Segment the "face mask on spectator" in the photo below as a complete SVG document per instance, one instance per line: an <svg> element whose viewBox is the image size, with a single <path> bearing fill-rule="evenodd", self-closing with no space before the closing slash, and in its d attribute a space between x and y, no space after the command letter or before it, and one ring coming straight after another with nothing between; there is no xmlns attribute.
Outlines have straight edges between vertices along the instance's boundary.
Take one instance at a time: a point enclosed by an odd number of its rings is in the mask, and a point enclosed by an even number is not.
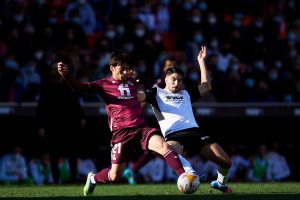
<svg viewBox="0 0 300 200"><path fill-rule="evenodd" d="M48 23L51 24L56 24L57 23L57 19L54 17L49 17L48 19Z"/></svg>
<svg viewBox="0 0 300 200"><path fill-rule="evenodd" d="M116 31L109 30L111 31L107 31L105 34L105 35L108 39L112 39L115 38L116 33L114 32Z"/></svg>
<svg viewBox="0 0 300 200"><path fill-rule="evenodd" d="M262 61L256 61L255 64L255 68L259 69L260 70L264 70L264 62Z"/></svg>
<svg viewBox="0 0 300 200"><path fill-rule="evenodd" d="M255 26L255 27L260 28L264 27L263 26L263 21L261 20L257 20L254 22Z"/></svg>
<svg viewBox="0 0 300 200"><path fill-rule="evenodd" d="M239 65L235 63L231 65L231 67L232 71L237 72L239 69Z"/></svg>
<svg viewBox="0 0 300 200"><path fill-rule="evenodd" d="M199 3L198 6L199 10L202 11L206 11L208 6L207 7L207 3L203 1Z"/></svg>
<svg viewBox="0 0 300 200"><path fill-rule="evenodd" d="M194 38L194 42L198 44L201 44L203 40L203 38L202 34L198 34L200 33L196 34L195 33L193 40Z"/></svg>
<svg viewBox="0 0 300 200"><path fill-rule="evenodd" d="M138 72L142 74L146 72L146 66L145 65L141 65L139 66L138 67Z"/></svg>
<svg viewBox="0 0 300 200"><path fill-rule="evenodd" d="M189 80L193 81L197 81L199 78L199 76L197 72L193 72L189 73L189 74L188 78L189 76Z"/></svg>
<svg viewBox="0 0 300 200"><path fill-rule="evenodd" d="M264 37L261 35L259 35L255 37L255 42L258 44L262 44L264 41Z"/></svg>
<svg viewBox="0 0 300 200"><path fill-rule="evenodd" d="M161 0L161 3L165 5L169 5L170 1L171 0Z"/></svg>
<svg viewBox="0 0 300 200"><path fill-rule="evenodd" d="M234 27L240 28L239 27L241 26L241 21L238 19L233 19L232 23Z"/></svg>
<svg viewBox="0 0 300 200"><path fill-rule="evenodd" d="M27 73L31 73L35 72L35 66L33 65L29 65L25 67L26 74Z"/></svg>
<svg viewBox="0 0 300 200"><path fill-rule="evenodd" d="M251 78L249 78L245 80L245 84L247 88L252 89L254 87L255 81Z"/></svg>
<svg viewBox="0 0 300 200"><path fill-rule="evenodd" d="M278 73L273 71L271 72L269 72L268 76L270 80L275 81L278 79Z"/></svg>
<svg viewBox="0 0 300 200"><path fill-rule="evenodd" d="M274 65L277 69L281 69L282 68L282 64L281 61L275 61Z"/></svg>
<svg viewBox="0 0 300 200"><path fill-rule="evenodd" d="M23 15L14 15L14 20L19 23L23 21L24 17Z"/></svg>
<svg viewBox="0 0 300 200"><path fill-rule="evenodd" d="M215 49L218 48L218 40L216 39L212 39L210 43L210 46Z"/></svg>
<svg viewBox="0 0 300 200"><path fill-rule="evenodd" d="M214 15L210 15L212 16L208 17L207 22L208 20L208 23L212 25L216 24L217 20L217 19Z"/></svg>
<svg viewBox="0 0 300 200"><path fill-rule="evenodd" d="M146 34L145 33L144 29L140 28L136 28L138 29L135 29L135 34L136 36L141 38L142 37Z"/></svg>
<svg viewBox="0 0 300 200"><path fill-rule="evenodd" d="M157 32L154 36L153 40L157 43L160 43L161 41L161 35L158 33Z"/></svg>
<svg viewBox="0 0 300 200"><path fill-rule="evenodd" d="M5 67L8 69L18 70L19 69L19 65L16 61L11 59L7 59L5 63Z"/></svg>
<svg viewBox="0 0 300 200"><path fill-rule="evenodd" d="M128 5L128 1L126 0L120 0L119 3L122 7L126 7Z"/></svg>
<svg viewBox="0 0 300 200"><path fill-rule="evenodd" d="M201 21L201 17L196 15L192 17L192 22L195 24L199 24Z"/></svg>
<svg viewBox="0 0 300 200"><path fill-rule="evenodd" d="M45 3L45 0L36 0L37 3L41 5Z"/></svg>
<svg viewBox="0 0 300 200"><path fill-rule="evenodd" d="M273 18L274 22L279 24L279 22L280 24L282 20L282 16L278 15L275 15Z"/></svg>
<svg viewBox="0 0 300 200"><path fill-rule="evenodd" d="M85 4L86 2L86 0L78 0L78 3L81 4Z"/></svg>
<svg viewBox="0 0 300 200"><path fill-rule="evenodd" d="M81 24L81 21L79 17L74 17L70 20L75 24L81 25L79 24Z"/></svg>
<svg viewBox="0 0 300 200"><path fill-rule="evenodd" d="M291 94L285 94L283 97L283 101L288 103L293 102L293 95Z"/></svg>
<svg viewBox="0 0 300 200"><path fill-rule="evenodd" d="M134 48L134 45L132 43L128 42L124 44L124 49L129 52L132 52Z"/></svg>
<svg viewBox="0 0 300 200"><path fill-rule="evenodd" d="M118 34L122 35L125 31L125 27L123 25L119 25L119 27L118 25L116 29Z"/></svg>
<svg viewBox="0 0 300 200"><path fill-rule="evenodd" d="M39 50L34 53L34 56L37 60L41 60L43 56L44 52L43 54L43 51Z"/></svg>
<svg viewBox="0 0 300 200"><path fill-rule="evenodd" d="M287 37L287 41L290 46L294 46L296 41L296 39L297 37L295 33L291 31L291 32L288 33Z"/></svg>
<svg viewBox="0 0 300 200"><path fill-rule="evenodd" d="M288 54L290 58L295 58L293 57L297 56L298 53L296 49L291 49Z"/></svg>
<svg viewBox="0 0 300 200"><path fill-rule="evenodd" d="M193 6L192 3L185 1L183 4L183 6L184 10L188 11L192 9Z"/></svg>

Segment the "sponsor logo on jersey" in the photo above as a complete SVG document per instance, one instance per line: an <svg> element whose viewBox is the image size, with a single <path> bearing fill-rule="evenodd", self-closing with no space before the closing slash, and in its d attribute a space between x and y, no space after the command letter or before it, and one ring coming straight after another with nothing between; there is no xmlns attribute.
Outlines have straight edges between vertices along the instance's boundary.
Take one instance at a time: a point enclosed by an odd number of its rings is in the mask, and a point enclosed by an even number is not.
<svg viewBox="0 0 300 200"><path fill-rule="evenodd" d="M182 103L184 100L184 96L182 95L178 95L178 94L176 95L167 95L164 97L164 101L167 102L174 102L172 103L178 104Z"/></svg>

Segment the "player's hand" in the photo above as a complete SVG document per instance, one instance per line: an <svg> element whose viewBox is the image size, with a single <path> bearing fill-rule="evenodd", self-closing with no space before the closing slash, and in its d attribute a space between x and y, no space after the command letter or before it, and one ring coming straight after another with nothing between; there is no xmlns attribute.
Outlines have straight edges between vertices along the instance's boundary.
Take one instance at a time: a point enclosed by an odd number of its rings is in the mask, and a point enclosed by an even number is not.
<svg viewBox="0 0 300 200"><path fill-rule="evenodd" d="M129 70L122 72L127 75L125 76L128 78L132 78L137 80L135 81L139 82L139 80L135 78L137 77L137 73L133 70Z"/></svg>
<svg viewBox="0 0 300 200"><path fill-rule="evenodd" d="M57 65L57 69L60 75L65 76L67 73L68 75L68 68L64 63L60 62L58 62Z"/></svg>
<svg viewBox="0 0 300 200"><path fill-rule="evenodd" d="M201 49L197 57L198 61L199 62L204 61L204 60L206 56L206 47L205 46L201 46Z"/></svg>

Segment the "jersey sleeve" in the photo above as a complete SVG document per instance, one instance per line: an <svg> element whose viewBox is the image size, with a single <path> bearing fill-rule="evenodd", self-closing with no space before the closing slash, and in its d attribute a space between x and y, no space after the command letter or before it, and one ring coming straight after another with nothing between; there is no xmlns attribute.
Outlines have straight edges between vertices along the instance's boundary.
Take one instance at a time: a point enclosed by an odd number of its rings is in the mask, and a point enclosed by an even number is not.
<svg viewBox="0 0 300 200"><path fill-rule="evenodd" d="M187 90L191 98L191 103L193 103L200 99L201 97L198 87L198 85L196 85L190 88L187 88Z"/></svg>
<svg viewBox="0 0 300 200"><path fill-rule="evenodd" d="M152 104L155 104L156 100L157 88L155 88L157 87L145 90L145 94L146 96L145 102Z"/></svg>
<svg viewBox="0 0 300 200"><path fill-rule="evenodd" d="M68 84L69 84L71 88L80 93L87 94L85 93L98 92L101 87L99 81L87 82L82 82L77 80L73 77L70 75L65 75L64 78Z"/></svg>

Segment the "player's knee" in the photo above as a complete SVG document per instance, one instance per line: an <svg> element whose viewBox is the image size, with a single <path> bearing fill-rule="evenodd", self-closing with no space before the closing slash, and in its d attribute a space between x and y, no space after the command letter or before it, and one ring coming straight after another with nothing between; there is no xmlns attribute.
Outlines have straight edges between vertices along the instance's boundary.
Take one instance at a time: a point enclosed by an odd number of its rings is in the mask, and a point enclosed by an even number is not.
<svg viewBox="0 0 300 200"><path fill-rule="evenodd" d="M165 142L161 144L159 148L159 151L162 152L162 155L170 151L174 151L173 150L170 145Z"/></svg>

